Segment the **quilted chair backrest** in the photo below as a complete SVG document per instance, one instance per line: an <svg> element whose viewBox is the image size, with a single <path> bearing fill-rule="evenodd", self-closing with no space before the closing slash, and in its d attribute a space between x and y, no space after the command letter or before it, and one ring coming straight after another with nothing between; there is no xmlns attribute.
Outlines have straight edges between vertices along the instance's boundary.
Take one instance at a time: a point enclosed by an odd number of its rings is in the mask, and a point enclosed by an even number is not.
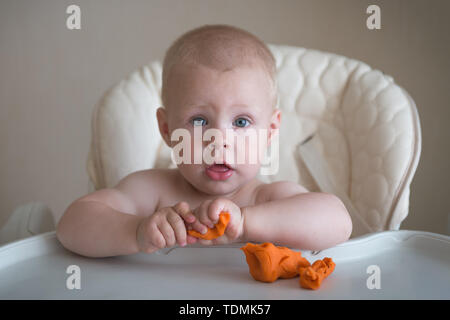
<svg viewBox="0 0 450 320"><path fill-rule="evenodd" d="M409 188L418 163L421 146L420 124L415 105L410 96L389 77L359 61L327 52L289 46L269 45L277 64L277 78L282 122L279 134L279 169L274 175L259 175L260 179L266 182L288 180L300 183L310 191L321 191L316 181L297 152L298 145L313 134L318 154L327 162L338 188L348 196L357 211L373 231L398 229L402 220L408 215L409 199ZM161 104L161 62L155 62L140 68L106 92L95 108L92 119L92 137L87 166L90 180L95 189L111 187L131 172L152 168L164 168L175 167L171 160L170 150L160 136L156 119L156 110Z"/></svg>

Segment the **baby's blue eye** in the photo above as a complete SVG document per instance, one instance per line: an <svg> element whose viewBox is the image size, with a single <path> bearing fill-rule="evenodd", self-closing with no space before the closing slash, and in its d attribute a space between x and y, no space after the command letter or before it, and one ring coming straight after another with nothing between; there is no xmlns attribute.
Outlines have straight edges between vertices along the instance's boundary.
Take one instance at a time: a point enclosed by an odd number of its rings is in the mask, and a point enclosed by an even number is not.
<svg viewBox="0 0 450 320"><path fill-rule="evenodd" d="M245 127L249 125L250 124L248 120L244 118L239 118L235 120L234 125L238 127Z"/></svg>
<svg viewBox="0 0 450 320"><path fill-rule="evenodd" d="M207 124L206 120L200 117L195 117L197 118L192 119L192 124L195 126L203 126Z"/></svg>

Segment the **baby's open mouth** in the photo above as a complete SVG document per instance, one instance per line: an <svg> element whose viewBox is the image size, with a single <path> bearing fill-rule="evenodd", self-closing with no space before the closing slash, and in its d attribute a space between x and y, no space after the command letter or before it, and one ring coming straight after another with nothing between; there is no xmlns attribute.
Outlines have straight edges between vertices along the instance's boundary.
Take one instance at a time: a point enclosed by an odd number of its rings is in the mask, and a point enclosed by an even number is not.
<svg viewBox="0 0 450 320"><path fill-rule="evenodd" d="M223 164L218 164L214 163L214 164L207 167L205 171L206 171L207 176L214 180L225 180L229 178L233 173L234 170L233 170L231 166L225 163Z"/></svg>

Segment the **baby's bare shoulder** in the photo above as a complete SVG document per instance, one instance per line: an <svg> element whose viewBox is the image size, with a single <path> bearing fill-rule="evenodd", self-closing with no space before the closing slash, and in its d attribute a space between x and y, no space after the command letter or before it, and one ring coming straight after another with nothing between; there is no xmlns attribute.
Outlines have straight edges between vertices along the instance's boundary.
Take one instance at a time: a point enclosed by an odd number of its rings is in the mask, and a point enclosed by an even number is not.
<svg viewBox="0 0 450 320"><path fill-rule="evenodd" d="M119 188L125 186L135 187L143 188L146 192L155 188L155 186L161 186L161 183L166 183L170 178L174 176L174 170L170 169L145 169L147 170L142 170L131 173L125 177L118 183L117 187Z"/></svg>
<svg viewBox="0 0 450 320"><path fill-rule="evenodd" d="M261 184L256 191L256 203L262 203L266 202L290 197L301 193L305 193L310 192L306 188L299 184L291 181L282 180L284 181L277 181L270 183Z"/></svg>
<svg viewBox="0 0 450 320"><path fill-rule="evenodd" d="M115 188L128 195L133 201L137 207L138 211L146 215L151 214L157 209L161 196L169 191L173 183L171 183L175 178L175 170L171 169L148 169L146 170L137 171L128 175L119 182Z"/></svg>

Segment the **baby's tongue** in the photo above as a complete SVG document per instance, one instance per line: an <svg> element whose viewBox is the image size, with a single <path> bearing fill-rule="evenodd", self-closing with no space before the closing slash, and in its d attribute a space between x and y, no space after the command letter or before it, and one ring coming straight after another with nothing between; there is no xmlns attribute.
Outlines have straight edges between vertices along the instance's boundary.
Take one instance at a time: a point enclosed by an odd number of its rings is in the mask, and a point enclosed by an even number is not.
<svg viewBox="0 0 450 320"><path fill-rule="evenodd" d="M228 167L222 164L215 164L213 165L212 165L209 169L213 171L222 172L228 171L229 169Z"/></svg>

